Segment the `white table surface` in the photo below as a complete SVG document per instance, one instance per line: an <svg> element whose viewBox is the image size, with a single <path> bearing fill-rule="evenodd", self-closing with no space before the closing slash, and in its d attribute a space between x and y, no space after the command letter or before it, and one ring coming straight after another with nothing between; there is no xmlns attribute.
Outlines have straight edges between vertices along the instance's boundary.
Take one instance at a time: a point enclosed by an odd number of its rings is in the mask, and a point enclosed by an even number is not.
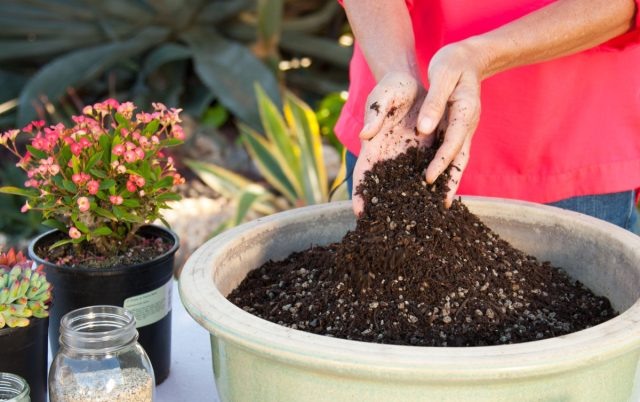
<svg viewBox="0 0 640 402"><path fill-rule="evenodd" d="M220 402L216 389L213 374L209 333L195 322L187 312L181 302L178 291L177 282L175 280L172 295L172 343L170 376L156 388L156 402L196 401L207 401Z"/></svg>

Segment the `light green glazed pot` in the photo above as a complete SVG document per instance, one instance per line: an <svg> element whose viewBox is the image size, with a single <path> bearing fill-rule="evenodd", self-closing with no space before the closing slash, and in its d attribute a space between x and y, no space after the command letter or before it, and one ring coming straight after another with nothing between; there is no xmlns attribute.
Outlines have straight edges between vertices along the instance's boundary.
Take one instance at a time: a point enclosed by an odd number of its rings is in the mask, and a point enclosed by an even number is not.
<svg viewBox="0 0 640 402"><path fill-rule="evenodd" d="M521 344L484 347L448 348L402 346L374 344L332 338L289 329L256 317L233 305L224 298L253 269L270 259L281 259L293 252L339 240L355 224L349 201L296 209L254 221L231 230L207 242L192 255L181 274L180 292L183 303L193 318L211 333L214 375L221 400L242 402L329 401L412 401L484 401L491 402L554 401L634 402L640 399L640 238L613 225L582 215L536 204L489 198L465 198L465 202L483 221L518 248L566 269L571 276L583 282L597 293L606 295L621 315L600 325L565 336Z"/></svg>

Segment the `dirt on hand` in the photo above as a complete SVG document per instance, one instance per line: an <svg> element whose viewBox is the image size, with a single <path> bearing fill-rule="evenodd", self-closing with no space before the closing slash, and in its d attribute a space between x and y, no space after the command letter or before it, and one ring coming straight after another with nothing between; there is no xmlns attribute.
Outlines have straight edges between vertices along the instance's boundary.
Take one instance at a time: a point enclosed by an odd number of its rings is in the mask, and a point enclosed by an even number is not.
<svg viewBox="0 0 640 402"><path fill-rule="evenodd" d="M434 346L472 346L510 344L554 337L585 329L613 318L616 314L606 298L597 296L579 282L572 280L561 270L513 248L479 220L457 199L448 210L444 206L448 174L444 174L431 186L424 181L424 171L436 150L414 148L398 157L375 165L357 190L365 200L365 209L354 230L348 232L340 242L295 253L282 261L271 261L252 271L228 297L234 304L255 315L281 325L318 334L361 341L405 345Z"/></svg>

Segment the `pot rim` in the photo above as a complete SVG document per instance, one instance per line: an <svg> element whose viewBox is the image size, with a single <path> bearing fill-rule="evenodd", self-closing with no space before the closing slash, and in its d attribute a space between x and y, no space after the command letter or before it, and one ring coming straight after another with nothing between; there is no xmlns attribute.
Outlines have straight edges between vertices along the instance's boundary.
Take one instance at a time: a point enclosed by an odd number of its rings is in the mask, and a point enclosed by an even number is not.
<svg viewBox="0 0 640 402"><path fill-rule="evenodd" d="M349 200L305 207L279 213L238 226L210 240L193 253L185 265L179 281L180 296L186 309L193 318L213 335L271 359L277 359L316 370L340 371L342 376L357 370L359 374L377 378L385 377L403 381L461 381L467 379L528 377L534 375L545 376L620 356L640 346L640 300L618 316L599 325L567 335L536 341L507 345L468 347L436 347L389 345L334 338L291 329L265 320L246 312L226 299L215 286L211 269L211 261L221 254L222 249L244 241L242 233L267 225L275 229L299 220L300 214L321 215L335 209L352 208ZM500 208L504 215L530 216L551 213L584 226L610 231L617 240L632 247L640 261L640 237L614 225L592 217L550 206L515 200L474 196L463 198L466 204L474 206L476 211L484 207Z"/></svg>

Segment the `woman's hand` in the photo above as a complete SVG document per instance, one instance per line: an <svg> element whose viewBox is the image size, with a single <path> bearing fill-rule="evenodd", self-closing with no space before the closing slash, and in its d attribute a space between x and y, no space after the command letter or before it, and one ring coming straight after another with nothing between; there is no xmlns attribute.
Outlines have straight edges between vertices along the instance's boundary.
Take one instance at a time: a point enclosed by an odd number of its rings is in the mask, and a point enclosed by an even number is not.
<svg viewBox="0 0 640 402"><path fill-rule="evenodd" d="M441 48L433 57L429 65L428 74L430 85L426 98L420 109L417 128L422 136L431 136L440 122L446 126L444 138L433 160L426 170L426 182L433 183L451 164L449 190L445 202L446 207L450 206L457 190L464 170L468 163L472 138L479 121L481 107L480 102L480 89L485 57L477 50L463 42L459 42Z"/></svg>
<svg viewBox="0 0 640 402"><path fill-rule="evenodd" d="M387 129L378 132L372 139L363 141L360 153L353 172L354 193L353 196L353 207L354 213L358 216L364 211L364 203L362 198L358 192L358 187L364 178L365 172L371 170L374 164L382 160L391 159L407 150L411 146L429 146L432 142L433 136L418 135L416 129L418 113L424 97L423 91L413 103L407 112L398 120L394 119L395 124ZM388 123L384 122L382 126L387 127Z"/></svg>
<svg viewBox="0 0 640 402"><path fill-rule="evenodd" d="M368 140L374 137L379 133L384 133L388 132L402 120L414 104L419 92L424 92L418 80L411 74L404 72L390 72L384 76L370 93L367 99L363 128L360 133L361 140Z"/></svg>

